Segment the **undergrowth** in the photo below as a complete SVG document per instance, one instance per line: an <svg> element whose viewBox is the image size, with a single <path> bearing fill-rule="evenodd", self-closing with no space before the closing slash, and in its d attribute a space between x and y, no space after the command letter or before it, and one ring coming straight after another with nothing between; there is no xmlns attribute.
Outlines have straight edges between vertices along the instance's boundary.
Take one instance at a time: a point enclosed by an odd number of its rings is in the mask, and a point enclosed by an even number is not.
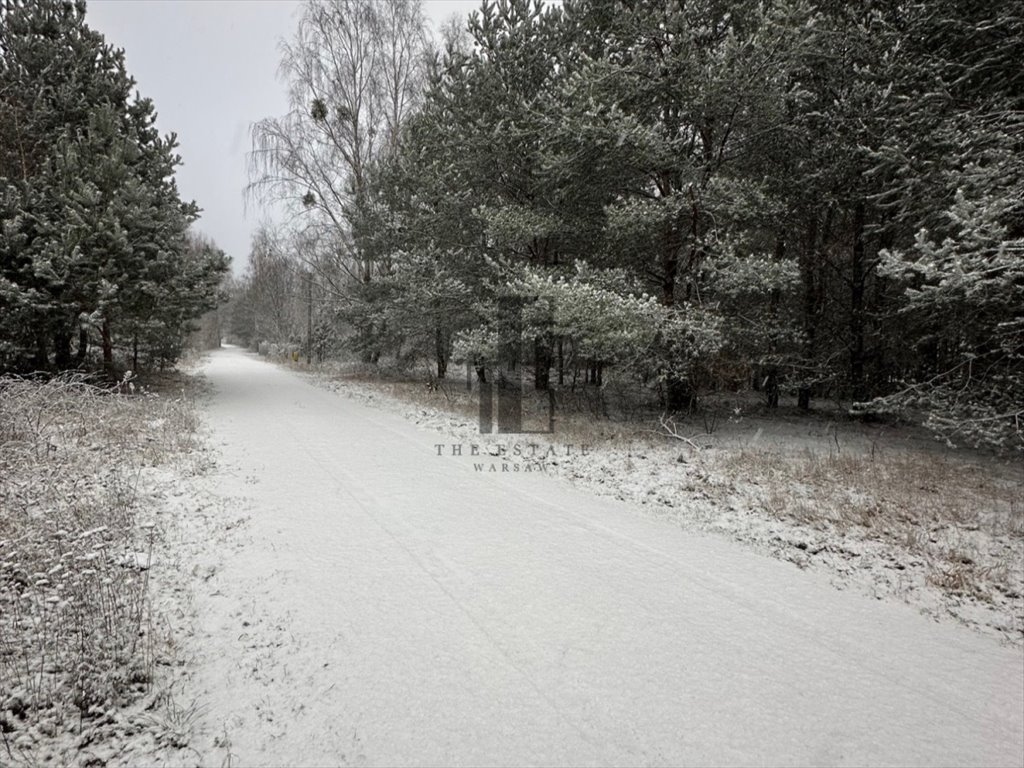
<svg viewBox="0 0 1024 768"><path fill-rule="evenodd" d="M14 378L0 378L0 733L0 763L16 755L19 729L30 723L45 731L81 730L85 723L100 719L146 693L152 684L156 640L149 593L149 567L158 533L152 514L142 507L137 489L140 470L191 449L196 423L194 410L184 397L162 396L136 388L128 378L113 387L96 385L80 375L67 375L43 382Z"/></svg>
<svg viewBox="0 0 1024 768"><path fill-rule="evenodd" d="M1002 477L991 468L959 457L919 451L893 450L859 454L799 452L740 448L724 454L721 465L734 482L757 483L762 508L777 518L790 519L811 528L882 541L916 558L925 569L928 581L944 592L992 603L999 594L1019 602L1024 588L1024 516L1020 478Z"/></svg>

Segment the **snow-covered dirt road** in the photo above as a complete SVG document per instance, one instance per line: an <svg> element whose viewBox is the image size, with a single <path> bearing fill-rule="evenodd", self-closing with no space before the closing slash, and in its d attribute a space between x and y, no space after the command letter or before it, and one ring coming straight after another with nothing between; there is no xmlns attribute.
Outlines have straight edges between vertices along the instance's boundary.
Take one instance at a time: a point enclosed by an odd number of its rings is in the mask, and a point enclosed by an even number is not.
<svg viewBox="0 0 1024 768"><path fill-rule="evenodd" d="M957 626L933 623L909 608L834 590L823 578L717 538L689 535L668 523L646 519L624 504L586 495L538 473L477 473L472 457L451 457L450 440L306 383L300 377L232 348L215 353L204 371L215 389L205 415L220 459L210 483L231 504L225 515L249 520L232 532L233 546L211 547L196 603L197 625L186 650L195 656L191 693L201 714L193 744L205 764L261 765L720 764L771 765L1021 765L1024 761L1024 662L1021 652Z"/></svg>

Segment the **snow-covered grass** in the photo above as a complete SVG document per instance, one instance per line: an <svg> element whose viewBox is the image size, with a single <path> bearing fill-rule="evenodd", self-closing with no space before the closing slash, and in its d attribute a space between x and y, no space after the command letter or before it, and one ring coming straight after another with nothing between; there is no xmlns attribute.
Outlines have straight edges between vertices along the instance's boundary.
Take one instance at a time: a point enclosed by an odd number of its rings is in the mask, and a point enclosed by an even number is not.
<svg viewBox="0 0 1024 768"><path fill-rule="evenodd" d="M806 532L790 557L804 568L825 552L841 573L861 566L858 560L865 557L884 573L879 588L916 602L935 589L943 596L943 609L972 623L982 623L1020 642L1024 624L1021 596L1024 589L1024 505L1020 478L1013 479L1002 467L942 450L912 448L882 441L871 454L849 449L846 453L737 447L722 451L716 462L733 489L720 497L724 504L740 495L754 510Z"/></svg>
<svg viewBox="0 0 1024 768"><path fill-rule="evenodd" d="M0 764L87 763L94 758L103 764L104 741L135 736L152 744L175 737L164 716L176 707L157 670L172 662L171 640L151 600L151 570L162 555L163 526L150 468L185 458L195 448L196 410L173 380L164 395L145 391L126 381L113 388L97 386L80 377L68 376L41 382L11 378L0 379L0 733Z"/></svg>
<svg viewBox="0 0 1024 768"><path fill-rule="evenodd" d="M545 470L593 492L633 502L649 513L691 528L729 536L802 568L823 569L838 588L857 588L877 597L903 600L938 618L947 616L1018 645L1024 640L1024 468L985 455L949 449L921 431L907 427L861 423L834 411L809 416L786 408L769 415L756 399L736 397L708 401L701 412L676 422L639 409L630 418L611 420L601 415L609 399L584 390L557 414L556 434L527 436L532 443L587 445L587 454L561 452L545 460ZM481 443L509 442L509 436L478 434L476 398L459 379L433 386L395 376L381 377L362 366L325 365L314 374L322 385L398 413L422 426L449 435L453 441ZM544 405L540 399L526 404L527 420L541 421Z"/></svg>

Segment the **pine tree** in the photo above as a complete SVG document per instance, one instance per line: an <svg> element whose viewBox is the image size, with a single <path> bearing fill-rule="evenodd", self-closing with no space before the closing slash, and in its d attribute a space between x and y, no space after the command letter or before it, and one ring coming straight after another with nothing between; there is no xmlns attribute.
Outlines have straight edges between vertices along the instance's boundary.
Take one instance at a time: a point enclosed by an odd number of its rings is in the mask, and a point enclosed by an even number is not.
<svg viewBox="0 0 1024 768"><path fill-rule="evenodd" d="M228 265L224 256L209 252L198 262L188 254L186 232L199 213L195 205L180 200L172 175L179 164L174 136L162 137L156 128L153 103L132 94L134 83L125 70L123 54L85 24L85 4L48 0L26 3L6 1L0 10L0 105L3 140L0 144L0 239L0 368L66 368L85 363L89 343L99 341L106 367L113 365L115 347L135 348L147 338L178 339L187 331L187 321L216 301L216 287Z"/></svg>
<svg viewBox="0 0 1024 768"><path fill-rule="evenodd" d="M905 8L903 46L885 62L885 73L893 85L886 105L889 128L885 143L873 154L877 173L893 179L878 203L908 234L882 254L882 271L904 293L891 315L913 342L905 346L905 365L899 373L904 385L895 393L870 404L866 409L908 408L922 410L931 426L946 437L1008 450L1024 450L1024 260L1024 167L1020 161L1024 131L1024 86L1017 61L1024 38L1024 4L1012 0L984 5L945 0L933 3L914 3Z"/></svg>

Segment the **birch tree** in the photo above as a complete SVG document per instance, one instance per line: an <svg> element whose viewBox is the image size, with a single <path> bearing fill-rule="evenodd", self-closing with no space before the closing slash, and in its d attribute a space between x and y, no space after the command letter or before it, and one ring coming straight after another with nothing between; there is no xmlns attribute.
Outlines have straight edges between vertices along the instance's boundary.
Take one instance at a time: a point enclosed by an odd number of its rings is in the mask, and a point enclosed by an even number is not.
<svg viewBox="0 0 1024 768"><path fill-rule="evenodd" d="M418 102L424 72L427 43L424 20L418 0L312 0L304 7L295 37L283 44L279 74L287 85L290 110L285 116L263 118L253 126L249 192L257 198L283 202L298 216L301 226L312 228L331 239L334 268L355 282L368 282L374 277L374 260L362 240L359 223L366 205L372 165L381 154L396 151L400 140L400 126Z"/></svg>

